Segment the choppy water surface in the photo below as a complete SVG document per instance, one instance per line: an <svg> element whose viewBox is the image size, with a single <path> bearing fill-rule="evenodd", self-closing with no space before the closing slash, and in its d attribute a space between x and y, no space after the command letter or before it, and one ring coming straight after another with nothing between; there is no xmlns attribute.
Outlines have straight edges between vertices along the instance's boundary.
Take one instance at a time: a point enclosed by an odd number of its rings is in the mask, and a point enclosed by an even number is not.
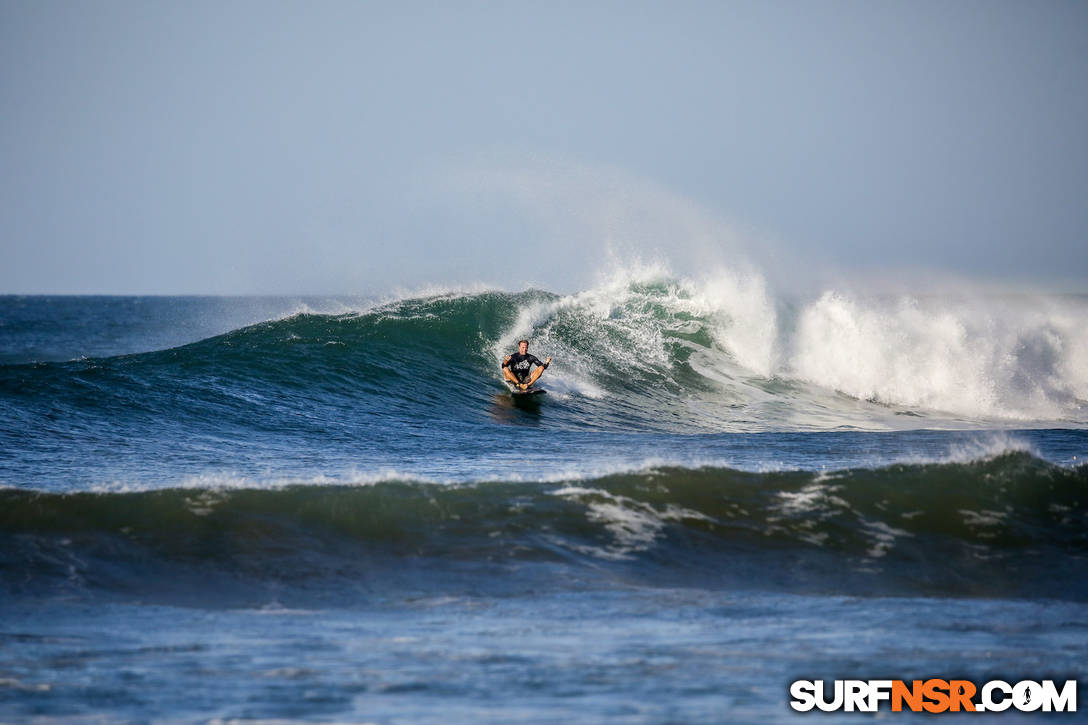
<svg viewBox="0 0 1088 725"><path fill-rule="evenodd" d="M788 683L794 679L862 677L1085 678L1088 564L1088 357L1085 298L864 299L832 294L786 303L745 282L619 277L602 287L567 296L544 291L448 293L383 301L201 298L0 298L0 717L193 720L242 717L391 722L624 722L789 720ZM542 379L549 395L516 401L498 381L498 363L522 336L556 361Z"/></svg>

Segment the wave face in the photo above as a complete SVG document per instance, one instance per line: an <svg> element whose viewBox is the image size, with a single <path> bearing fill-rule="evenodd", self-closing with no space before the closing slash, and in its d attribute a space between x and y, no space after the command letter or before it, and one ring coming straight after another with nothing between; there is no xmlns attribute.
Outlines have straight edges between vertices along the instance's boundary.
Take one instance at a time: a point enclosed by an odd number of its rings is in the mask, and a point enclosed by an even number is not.
<svg viewBox="0 0 1088 725"><path fill-rule="evenodd" d="M747 473L725 468L663 468L567 483L495 482L453 486L397 481L362 486L312 485L260 490L172 489L126 493L52 494L14 490L0 491L0 579L9 592L123 593L150 600L191 597L206 602L231 601L276 592L283 596L384 596L389 589L449 587L451 577L471 569L488 575L469 578L473 587L507 587L512 570L545 578L549 583L590 581L861 594L994 595L1084 599L1088 594L1083 572L1088 551L1088 468L1058 468L1022 452L980 462L899 466L824 474L811 472Z"/></svg>
<svg viewBox="0 0 1088 725"><path fill-rule="evenodd" d="M165 416L205 422L225 436L223 428L289 430L317 421L354 420L365 414L473 424L502 391L498 364L522 336L532 339L531 352L556 358L543 382L562 404L549 409L549 422L556 427L683 432L754 431L1048 425L1067 427L1088 425L1088 342L1082 332L1088 301L1081 297L970 302L948 298L856 299L832 292L804 305L773 301L759 277L721 274L701 283L648 272L619 276L595 290L564 296L543 291L448 294L404 299L344 314L298 313L163 351L58 363L0 365L0 400L17 416L67 417L74 425L96 415L108 415L110 424L160 424Z"/></svg>
<svg viewBox="0 0 1088 725"><path fill-rule="evenodd" d="M692 417L731 429L764 420L770 429L834 427L840 425L900 428L896 415L922 416L939 425L956 421L1085 423L1088 418L1088 343L1081 331L1088 312L1088 298L851 296L831 291L808 303L774 300L757 274L739 275L723 271L698 281L650 274L619 278L599 289L561 299L525 313L507 343L523 333L575 360L582 378L633 394L650 388L681 392ZM616 375L593 374L603 369Z"/></svg>

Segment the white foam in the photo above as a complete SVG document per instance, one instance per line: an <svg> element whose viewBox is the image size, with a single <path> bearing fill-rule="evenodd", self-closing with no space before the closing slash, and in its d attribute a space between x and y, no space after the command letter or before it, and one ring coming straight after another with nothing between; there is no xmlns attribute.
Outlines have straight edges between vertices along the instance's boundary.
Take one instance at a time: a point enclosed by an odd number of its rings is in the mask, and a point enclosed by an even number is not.
<svg viewBox="0 0 1088 725"><path fill-rule="evenodd" d="M819 389L843 393L858 400L934 415L962 416L971 421L1081 421L1088 419L1088 298L1003 295L987 292L886 297L853 295L832 289L800 307L796 319L783 324L776 309L786 304L775 301L762 275L742 261L733 267L717 266L690 278L676 278L660 260L648 264L634 261L627 267L615 268L595 288L527 311L509 337L537 334L547 340L557 317L580 323L598 349L589 357L621 360L633 366L668 367L667 344L678 344L675 333L706 331L714 342L712 349L694 345L689 361L699 373L732 389L744 403L767 398L759 385L738 389L736 383L746 377L794 379L817 386L804 402L814 411L821 407L842 408L831 398L815 399ZM581 372L592 376L592 365L584 365ZM880 418L881 412L871 407L866 413ZM843 411L856 422L858 411ZM582 350L567 351L577 358Z"/></svg>
<svg viewBox="0 0 1088 725"><path fill-rule="evenodd" d="M52 688L51 683L29 683L13 678L0 678L0 688L6 688L26 692L49 692Z"/></svg>
<svg viewBox="0 0 1088 725"><path fill-rule="evenodd" d="M998 432L981 434L951 444L944 452L923 454L900 450L890 456L845 460L841 469L815 470L769 458L743 462L727 457L679 455L651 456L635 459L621 457L589 460L560 467L526 466L521 462L508 465L500 458L489 460L485 473L476 468L438 475L432 472L386 466L370 468L351 468L335 473L296 477L281 475L254 476L222 471L215 471L172 480L146 481L121 480L105 481L83 489L93 493L135 493L167 489L192 490L194 494L187 504L195 515L208 515L223 499L218 494L239 490L274 490L303 486L351 486L366 487L392 482L440 486L470 486L493 483L561 484L553 493L557 495L581 495L598 491L579 484L612 476L653 474L669 469L692 471L732 470L759 474L809 470L815 475L811 484L800 493L783 496L783 504L793 499L800 508L812 503L814 493L826 500L836 501L835 497L827 498L825 485L841 477L839 471L853 469L876 469L896 465L967 463L987 461L1012 452L1024 452L1039 457L1031 445L1012 434ZM3 486L12 490L28 490L22 487ZM656 512L663 518L669 518L669 513ZM676 515L689 516L682 511Z"/></svg>
<svg viewBox="0 0 1088 725"><path fill-rule="evenodd" d="M149 482L117 480L98 483L86 490L95 493L138 493L152 490L171 489L217 492L227 492L235 490L275 490L299 486L326 486L331 485L368 486L388 482L403 482L440 484L449 482L402 472L386 466L372 471L348 471L338 476L321 474L304 477L276 476L258 477L223 471L210 472L169 481ZM194 498L191 502L193 512L200 515L208 512L218 500L213 498Z"/></svg>
<svg viewBox="0 0 1088 725"><path fill-rule="evenodd" d="M688 346L696 357L709 352L710 363L703 363L703 373L713 378L715 366L724 366L730 375L768 376L774 365L777 329L774 306L762 277L751 271L742 272L723 268L708 272L697 280L676 278L660 260L629 259L600 276L596 286L576 294L530 304L519 310L517 320L497 339L491 351L497 362L512 352L518 339L530 339L530 353L553 356L555 364L548 372L548 387L558 392L596 398L605 396L600 379L602 373L625 377L639 371L653 375L673 375L673 347ZM684 341L683 334L707 333L715 345L712 351Z"/></svg>
<svg viewBox="0 0 1088 725"><path fill-rule="evenodd" d="M884 557L890 549L894 547L897 539L913 537L913 534L903 530L895 528L882 521L873 521L863 518L859 520L866 534L870 536L872 543L867 553L867 558L874 559Z"/></svg>
<svg viewBox="0 0 1088 725"><path fill-rule="evenodd" d="M585 504L586 518L590 521L601 524L613 537L612 543L604 547L584 546L575 547L581 552L608 559L625 559L637 552L650 548L658 538L665 525L665 519L650 505L600 489L593 489L567 486L552 494Z"/></svg>
<svg viewBox="0 0 1088 725"><path fill-rule="evenodd" d="M974 436L967 440L957 442L950 447L946 455L940 458L937 462L946 463L971 463L987 461L1012 453L1027 453L1040 458L1040 454L1031 444L1011 434L1000 432Z"/></svg>
<svg viewBox="0 0 1088 725"><path fill-rule="evenodd" d="M752 270L739 271L731 269L719 268L705 277L694 286L694 295L714 321L715 338L732 356L739 365L763 377L772 377L776 363L776 341L778 334L777 315L764 278Z"/></svg>
<svg viewBox="0 0 1088 725"><path fill-rule="evenodd" d="M876 298L859 299L831 290L803 309L799 317L788 365L789 375L864 400L979 418L1027 420L1082 419L1085 414L1085 393L1088 388L1088 345L1084 341L1084 320L1088 318L1086 301L1019 297L1012 299L973 299L944 296L927 298L901 297L891 300Z"/></svg>
<svg viewBox="0 0 1088 725"><path fill-rule="evenodd" d="M566 260L564 279L591 289L527 309L496 344L495 357L506 355L521 336L549 345L549 327L556 317L570 319L575 311L589 338L620 340L599 346L602 352L637 365L661 366L668 336L689 313L700 317L721 355L701 355L699 371L719 383L744 375L805 381L816 387L799 401L801 426L824 427L855 423L868 428L905 427L878 406L897 406L928 416L960 416L968 421L1088 421L1088 299L1023 295L1011 298L995 287L901 269L872 273L851 283L868 288L867 295L852 294L840 281L812 300L777 299L751 256L777 259L764 267L782 282L783 254L767 254L778 242L738 231L736 223L691 199L623 169L552 154L496 149L447 159L432 171L438 188L475 216L495 207L523 214L554 256ZM666 279L667 291L656 298L673 314L671 321L638 317L639 282ZM594 380L595 370L579 349L560 349L565 361L549 375L557 376L575 368L583 379ZM836 402L834 391L877 405L850 410ZM811 285L830 277L808 268L796 282ZM801 304L797 320L784 313L796 303ZM741 398L759 393L731 386Z"/></svg>

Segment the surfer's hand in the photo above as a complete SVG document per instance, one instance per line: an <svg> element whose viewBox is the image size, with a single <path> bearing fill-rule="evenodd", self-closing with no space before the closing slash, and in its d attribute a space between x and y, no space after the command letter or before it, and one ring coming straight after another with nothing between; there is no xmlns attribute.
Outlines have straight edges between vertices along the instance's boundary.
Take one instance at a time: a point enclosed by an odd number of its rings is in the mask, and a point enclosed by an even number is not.
<svg viewBox="0 0 1088 725"><path fill-rule="evenodd" d="M549 365L552 360L552 356L548 356L545 361L545 365Z"/></svg>

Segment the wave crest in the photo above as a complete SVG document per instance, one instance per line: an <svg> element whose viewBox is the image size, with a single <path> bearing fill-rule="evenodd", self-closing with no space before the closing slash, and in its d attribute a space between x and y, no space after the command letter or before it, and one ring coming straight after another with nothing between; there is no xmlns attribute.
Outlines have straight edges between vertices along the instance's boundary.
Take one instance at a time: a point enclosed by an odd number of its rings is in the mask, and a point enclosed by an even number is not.
<svg viewBox="0 0 1088 725"><path fill-rule="evenodd" d="M832 472L748 473L726 468L662 468L565 483L508 482L450 485L390 481L363 486L313 485L268 489L172 489L134 493L60 494L0 490L0 586L12 589L70 587L148 592L183 571L215 583L227 575L294 588L365 579L421 561L438 567L543 564L582 567L612 576L679 583L689 577L700 585L915 594L1029 594L1079 598L1087 595L1083 568L1088 556L1088 511L1083 494L1088 481L1088 467L1060 468L1019 452L971 463L920 464Z"/></svg>
<svg viewBox="0 0 1088 725"><path fill-rule="evenodd" d="M542 290L453 292L399 299L341 314L296 313L166 351L52 364L0 366L0 384L17 396L41 392L84 402L89 380L105 395L149 402L147 389L173 390L201 405L209 378L220 391L216 401L263 398L271 387L300 399L333 396L374 407L408 408L430 395L428 381L408 371L441 371L444 415L460 419L499 388L499 362L522 337L530 338L532 353L556 359L544 382L568 404L551 411L560 424L679 431L807 430L852 427L874 430L1026 423L1088 424L1088 343L1079 330L1088 310L1085 298L861 298L831 291L808 303L776 299L758 273L720 270L695 279L672 276L664 266L624 269L594 288L566 296Z"/></svg>

